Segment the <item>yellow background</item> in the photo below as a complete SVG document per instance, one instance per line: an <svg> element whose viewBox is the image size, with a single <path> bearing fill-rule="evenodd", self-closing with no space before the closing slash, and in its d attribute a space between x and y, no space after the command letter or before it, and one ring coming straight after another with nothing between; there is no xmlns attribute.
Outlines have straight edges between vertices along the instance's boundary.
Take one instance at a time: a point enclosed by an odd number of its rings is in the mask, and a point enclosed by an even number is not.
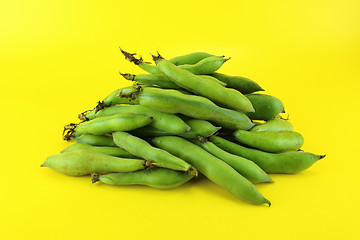
<svg viewBox="0 0 360 240"><path fill-rule="evenodd" d="M359 181L359 110L360 44L359 0L255 1L141 1L55 1L34 0L30 1L0 1L0 57L1 120L0 239L230 239L359 239L360 214ZM233 57L222 67L221 72L248 77L258 82L266 91L282 100L294 126L305 138L304 150L328 156L309 169L297 175L270 175L276 183L258 185L258 189L273 203L272 207L248 205L204 178L174 190L164 191L139 186L129 187L113 187L102 184L91 184L89 177L73 178L39 166L47 156L57 153L70 144L62 141L61 134L63 125L77 121L77 114L92 107L110 92L129 83L118 75L118 71L136 73L142 72L124 59L117 47L141 54L150 61L149 53L158 51L167 58L195 51L203 51Z"/></svg>

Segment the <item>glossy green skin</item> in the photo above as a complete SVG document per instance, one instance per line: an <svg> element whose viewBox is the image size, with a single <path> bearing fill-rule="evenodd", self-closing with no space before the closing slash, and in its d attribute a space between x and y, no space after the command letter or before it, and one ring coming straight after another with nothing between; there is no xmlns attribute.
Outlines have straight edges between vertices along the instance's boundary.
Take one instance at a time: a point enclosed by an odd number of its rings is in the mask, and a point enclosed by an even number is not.
<svg viewBox="0 0 360 240"><path fill-rule="evenodd" d="M192 119L188 120L186 120L186 123L191 127L190 131L184 133L176 134L174 135L180 136L186 138L196 138L199 136L208 137L214 134L219 130L222 128L220 127L216 127L209 122L204 120ZM175 134L156 129L149 126L145 126L145 127L134 130L130 133L136 136L143 137L167 136L173 135Z"/></svg>
<svg viewBox="0 0 360 240"><path fill-rule="evenodd" d="M209 141L201 142L197 140L197 144L201 146L210 153L221 160L228 164L238 172L247 179L253 183L274 182L260 167L250 160L227 152L218 147L213 143Z"/></svg>
<svg viewBox="0 0 360 240"><path fill-rule="evenodd" d="M192 53L180 56L175 57L171 59L169 59L169 61L176 65L193 64L195 64L204 59L210 57L214 57L216 56L205 52L194 52Z"/></svg>
<svg viewBox="0 0 360 240"><path fill-rule="evenodd" d="M293 131L294 129L291 123L287 120L275 118L276 119L269 120L262 124L257 125L250 129L249 131L253 132L268 131L272 131L276 132L283 131Z"/></svg>
<svg viewBox="0 0 360 240"><path fill-rule="evenodd" d="M41 166L50 168L61 173L72 176L81 176L90 174L96 172L96 173L103 172L101 173L114 172L129 172L144 169L148 163L144 160L124 158L120 158L107 155L86 150L79 150L53 155L48 157Z"/></svg>
<svg viewBox="0 0 360 240"><path fill-rule="evenodd" d="M216 57L210 57L203 59L195 64L190 64L180 65L179 68L186 70L194 74L199 75L211 74L212 73L219 69L223 64L225 62L229 60L222 57L218 57L214 56ZM155 65L152 65L142 62L137 65L142 69L152 74L158 74L162 73L162 72L159 67Z"/></svg>
<svg viewBox="0 0 360 240"><path fill-rule="evenodd" d="M253 106L255 110L255 112L249 112L245 113L250 119L255 120L269 120L274 118L279 114L284 111L284 106L282 102L278 99L270 95L262 94L249 94L245 96L249 99Z"/></svg>
<svg viewBox="0 0 360 240"><path fill-rule="evenodd" d="M228 152L245 158L250 160L254 162L266 172L269 173L297 173L302 171L310 167L317 161L326 155L318 155L306 152L302 152L292 151L281 153L270 153L259 150L247 148L237 144L224 139L217 136L211 136L209 140L219 147Z"/></svg>
<svg viewBox="0 0 360 240"><path fill-rule="evenodd" d="M115 105L103 109L99 111L95 114L95 109L87 114L85 118L92 119L99 117L110 116L121 113L132 113L142 115L153 118L153 121L149 125L155 128L168 132L176 134L177 133L182 133L190 130L190 128L182 119L175 115L167 113L157 111L150 108L138 105Z"/></svg>
<svg viewBox="0 0 360 240"><path fill-rule="evenodd" d="M233 130L242 129L247 130L254 126L254 125L247 116L243 113L232 110L219 107L209 100L203 97L192 95L187 95L175 90L166 90L154 88L146 88L136 96L141 106L146 106L156 110L174 114L179 113L195 119L207 120L219 126Z"/></svg>
<svg viewBox="0 0 360 240"><path fill-rule="evenodd" d="M204 97L208 98L216 103L238 111L250 112L254 110L251 103L243 94L238 91L234 89L228 88L221 86L215 82L207 79L202 78L173 64L166 60L161 59L157 61L158 66L163 73L172 81L178 85L192 92Z"/></svg>
<svg viewBox="0 0 360 240"><path fill-rule="evenodd" d="M129 98L119 98L117 95L121 92L123 92L129 89L133 89L132 85L131 87L126 87L118 89L109 94L106 98L103 99L104 104L107 106L109 106L117 104L138 104L136 101Z"/></svg>
<svg viewBox="0 0 360 240"><path fill-rule="evenodd" d="M126 151L125 150L118 147L97 146L94 146L86 144L78 143L76 143L69 146L60 152L62 153L80 150L86 150L99 153L106 154L112 156L118 157L127 158L137 159L138 157L135 156Z"/></svg>
<svg viewBox="0 0 360 240"><path fill-rule="evenodd" d="M153 138L152 142L158 147L163 149L185 160L194 166L204 175L212 181L232 193L236 196L245 201L257 205L266 203L270 205L269 201L263 197L253 184L241 175L230 166L223 161L217 158L198 146L182 138L173 136L165 136Z"/></svg>
<svg viewBox="0 0 360 240"><path fill-rule="evenodd" d="M178 187L193 178L194 176L190 174L162 168L155 168L148 170L138 171L127 173L121 173L101 175L99 177L99 181L107 184L116 185L145 185L156 188L163 189L170 189Z"/></svg>
<svg viewBox="0 0 360 240"><path fill-rule="evenodd" d="M191 171L192 166L183 160L174 156L167 152L158 148L153 147L147 142L140 138L134 136L126 132L115 132L112 134L115 144L120 147L124 149L130 153L134 155L153 162L153 164L159 167L167 168L175 170L184 171Z"/></svg>
<svg viewBox="0 0 360 240"><path fill-rule="evenodd" d="M292 131L283 131L277 132L271 131L251 132L242 130L238 130L233 133L234 138L241 143L246 145L263 151L275 153L290 151L295 151L301 148L304 142L302 135L296 132Z"/></svg>
<svg viewBox="0 0 360 240"><path fill-rule="evenodd" d="M152 122L152 118L150 117L140 115L131 113L120 113L113 115L109 116L99 117L89 121L83 122L76 126L75 131L80 134L85 134L102 135L110 133L117 131L128 131L148 125Z"/></svg>
<svg viewBox="0 0 360 240"><path fill-rule="evenodd" d="M215 72L210 75L212 76L223 82L227 84L227 87L236 89L237 90L244 94L247 94L252 93L258 91L264 91L256 82L247 78L238 76L231 76Z"/></svg>
<svg viewBox="0 0 360 240"><path fill-rule="evenodd" d="M117 146L113 141L113 140L112 136L96 135L87 134L83 134L75 138L75 140L77 143L81 143L96 146L104 146L113 147L117 147Z"/></svg>

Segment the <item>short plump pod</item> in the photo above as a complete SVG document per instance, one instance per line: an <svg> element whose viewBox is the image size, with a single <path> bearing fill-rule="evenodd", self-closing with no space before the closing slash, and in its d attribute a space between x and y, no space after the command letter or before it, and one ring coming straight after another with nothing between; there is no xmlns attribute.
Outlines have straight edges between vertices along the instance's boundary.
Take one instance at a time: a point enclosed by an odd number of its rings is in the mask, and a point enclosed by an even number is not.
<svg viewBox="0 0 360 240"><path fill-rule="evenodd" d="M157 137L152 140L155 145L185 160L194 166L203 174L212 181L246 202L258 205L261 204L266 204L270 205L269 201L263 197L253 184L241 175L228 164L212 155L200 147L182 138L173 136L165 136L161 137Z"/></svg>
<svg viewBox="0 0 360 240"><path fill-rule="evenodd" d="M146 106L156 110L174 114L179 113L192 118L210 121L218 126L234 130L241 129L248 130L254 125L248 117L243 113L228 109L219 107L209 100L203 97L192 95L184 94L176 90L167 90L147 87L136 94L137 99L142 106ZM119 95L122 97L129 97L126 95Z"/></svg>
<svg viewBox="0 0 360 240"><path fill-rule="evenodd" d="M81 176L90 174L95 172L98 173L123 172L130 172L143 169L146 167L151 165L150 161L145 160L124 158L120 158L107 155L86 150L79 150L53 155L48 157L41 166L50 168L61 173L72 176Z"/></svg>
<svg viewBox="0 0 360 240"><path fill-rule="evenodd" d="M278 118L274 118L276 119L269 120L264 123L256 125L248 131L254 132L269 131L279 132L280 131L293 131L294 129L291 123L287 120L282 119Z"/></svg>
<svg viewBox="0 0 360 240"><path fill-rule="evenodd" d="M135 159L139 158L135 156L126 151L125 150L118 147L98 146L94 146L86 144L78 143L76 143L69 146L60 152L62 153L80 150L85 150L89 151L94 152L105 154L112 156L124 158L130 158Z"/></svg>
<svg viewBox="0 0 360 240"><path fill-rule="evenodd" d="M243 94L238 91L234 89L228 88L221 86L215 82L205 78L202 78L194 74L179 67L164 59L157 59L156 63L162 72L172 81L178 85L191 92L195 93L199 95L207 98L218 104L235 110L247 112L253 112L254 110L251 103Z"/></svg>
<svg viewBox="0 0 360 240"><path fill-rule="evenodd" d="M152 117L153 121L149 125L153 127L167 132L174 133L182 133L190 130L190 128L182 119L177 116L173 114L166 113L157 111L150 108L138 105L115 105L103 109L99 111L94 110L86 114L85 117L90 120L99 117L110 116L121 113L132 113Z"/></svg>
<svg viewBox="0 0 360 240"><path fill-rule="evenodd" d="M254 81L244 77L238 76L231 76L220 73L215 72L210 75L212 76L223 82L227 84L227 87L232 88L233 88L239 91L243 94L247 94L259 91L265 91L259 85L259 84Z"/></svg>
<svg viewBox="0 0 360 240"><path fill-rule="evenodd" d="M325 155L318 155L306 152L295 151L291 151L282 153L270 153L259 150L247 148L232 142L224 139L217 136L211 136L209 140L219 147L228 152L248 159L254 162L266 172L269 173L297 173L302 171L308 168L313 165L317 161L325 157Z"/></svg>
<svg viewBox="0 0 360 240"><path fill-rule="evenodd" d="M130 113L121 113L113 115L95 118L95 119L78 124L75 128L75 132L81 134L85 134L102 135L110 133L117 131L128 131L148 125L152 122L152 117L149 117L141 115Z"/></svg>
<svg viewBox="0 0 360 240"><path fill-rule="evenodd" d="M258 166L252 161L247 159L227 152L218 147L213 143L204 139L200 139L200 141L196 139L196 143L202 147L207 151L219 159L227 163L228 164L243 176L253 183L273 182L273 180Z"/></svg>
<svg viewBox="0 0 360 240"><path fill-rule="evenodd" d="M301 134L293 131L281 131L279 132L269 131L253 132L241 130L236 130L233 135L235 139L241 143L251 147L256 148L267 152L280 153L278 152L292 151L300 149L303 145L304 139Z"/></svg>
<svg viewBox="0 0 360 240"><path fill-rule="evenodd" d="M126 132L115 132L112 134L115 143L121 148L125 149L125 150L134 155L153 162L153 164L159 167L168 168L173 170L186 171L192 173L193 175L197 175L197 171L190 164L179 158L174 156L167 152L161 149L153 147L149 143L142 139L134 136Z"/></svg>
<svg viewBox="0 0 360 240"><path fill-rule="evenodd" d="M250 119L255 120L269 120L274 118L280 113L284 112L284 106L282 102L278 99L277 98L270 95L262 94L249 94L245 96L250 100L255 110L255 112L249 112L245 113Z"/></svg>
<svg viewBox="0 0 360 240"><path fill-rule="evenodd" d="M85 134L81 134L81 135L74 138L74 139L77 143L81 143L96 146L100 146L117 147L117 146L113 141L113 139L111 135L110 136L104 135L99 135Z"/></svg>
<svg viewBox="0 0 360 240"><path fill-rule="evenodd" d="M190 120L186 120L186 122L191 128L191 130L187 132L183 133L175 134L167 132L147 126L137 129L134 130L130 132L132 134L139 137L147 137L166 136L175 135L180 136L186 138L196 138L199 136L208 137L214 134L219 130L222 128L220 127L216 127L209 122L204 120L192 119L188 119Z"/></svg>
<svg viewBox="0 0 360 240"><path fill-rule="evenodd" d="M194 52L188 54L175 57L171 59L169 59L169 61L176 65L193 64L195 64L204 59L210 57L215 57L217 56L204 52Z"/></svg>
<svg viewBox="0 0 360 240"><path fill-rule="evenodd" d="M181 172L163 168L154 168L150 169L126 173L118 173L99 175L94 175L92 181L95 182L99 181L107 184L114 185L145 185L156 188L163 189L170 189L178 187L188 181L194 177L194 175L185 172Z"/></svg>

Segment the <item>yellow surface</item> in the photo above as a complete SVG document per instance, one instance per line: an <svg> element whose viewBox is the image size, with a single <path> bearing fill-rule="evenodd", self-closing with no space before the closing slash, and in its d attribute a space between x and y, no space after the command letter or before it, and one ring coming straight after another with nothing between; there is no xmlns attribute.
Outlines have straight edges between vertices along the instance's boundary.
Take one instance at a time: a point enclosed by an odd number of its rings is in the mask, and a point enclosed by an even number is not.
<svg viewBox="0 0 360 240"><path fill-rule="evenodd" d="M1 124L0 239L231 239L346 239L359 239L360 214L358 141L360 56L360 4L357 0L255 1L67 1L0 1L0 54ZM159 51L165 58L196 51L204 51L233 57L222 67L221 72L248 77L260 83L267 92L281 99L294 126L305 138L304 150L328 156L308 170L296 175L270 175L276 183L258 185L258 189L273 203L272 207L248 205L206 179L200 179L175 190L164 191L143 187L114 187L91 183L89 177L73 178L39 166L47 156L57 153L70 144L61 140L62 126L77 121L77 114L92 107L112 90L130 84L118 75L118 71L140 73L139 69L124 60L117 47L144 55L145 60L150 60L148 53Z"/></svg>

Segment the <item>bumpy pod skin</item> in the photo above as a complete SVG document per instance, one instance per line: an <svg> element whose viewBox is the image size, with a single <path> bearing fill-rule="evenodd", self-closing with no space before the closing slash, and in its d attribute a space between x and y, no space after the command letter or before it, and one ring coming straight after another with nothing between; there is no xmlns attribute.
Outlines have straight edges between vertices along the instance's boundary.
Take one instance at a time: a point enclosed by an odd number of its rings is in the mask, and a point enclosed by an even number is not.
<svg viewBox="0 0 360 240"><path fill-rule="evenodd" d="M93 176L93 182L99 181L107 184L114 185L145 185L156 188L161 189L170 189L178 187L183 184L187 182L195 176L184 172L180 172L168 169L160 168L151 168L153 169L131 172L127 173L105 174L106 175Z"/></svg>
<svg viewBox="0 0 360 240"><path fill-rule="evenodd" d="M88 151L100 153L112 156L124 158L130 158L135 159L139 158L118 147L97 146L94 146L86 144L78 143L76 143L69 146L60 152L62 153L80 150L86 150Z"/></svg>
<svg viewBox="0 0 360 240"><path fill-rule="evenodd" d="M76 126L75 131L80 134L85 134L102 135L111 133L117 131L128 131L148 125L152 122L152 117L149 117L141 115L130 113L120 113L115 115L100 117L89 121L83 122Z"/></svg>
<svg viewBox="0 0 360 240"><path fill-rule="evenodd" d="M253 112L254 110L251 103L243 94L236 90L224 87L211 80L205 79L207 78L202 78L173 64L166 60L162 59L158 59L156 63L162 72L172 81L178 85L192 92L207 98L213 101L218 104L235 110L247 112Z"/></svg>
<svg viewBox="0 0 360 240"><path fill-rule="evenodd" d="M138 104L135 100L130 98L126 99L122 99L117 97L117 95L121 92L123 92L129 89L131 89L134 87L132 86L128 87L126 87L118 89L109 94L108 96L103 99L103 102L105 106L109 106L117 104Z"/></svg>
<svg viewBox="0 0 360 240"><path fill-rule="evenodd" d="M147 87L137 94L137 98L140 104L140 105L152 108L156 110L174 114L179 113L189 117L203 120L207 120L219 126L233 130L242 129L247 130L254 126L250 119L243 113L228 109L219 107L209 100L203 97L184 94L176 90L167 90ZM120 97L127 97L127 95L120 95Z"/></svg>
<svg viewBox="0 0 360 240"><path fill-rule="evenodd" d="M269 201L263 197L253 184L241 175L230 166L221 160L212 155L200 147L182 138L173 136L165 136L163 137L157 137L152 140L155 145L185 160L194 166L203 174L212 181L246 202L258 205L263 204L271 205Z"/></svg>
<svg viewBox="0 0 360 240"><path fill-rule="evenodd" d="M245 96L250 100L255 110L255 112L249 112L245 113L250 119L255 120L269 120L274 118L279 114L283 112L284 112L284 106L282 102L278 99L277 98L270 95L262 94L249 94Z"/></svg>
<svg viewBox="0 0 360 240"><path fill-rule="evenodd" d="M251 132L242 130L238 130L233 133L234 138L241 143L251 147L259 149L268 152L276 153L288 151L295 151L299 149L303 146L304 140L301 134L293 131L283 131L277 132L271 131Z"/></svg>
<svg viewBox="0 0 360 240"><path fill-rule="evenodd" d="M86 118L91 120L92 119L100 117L110 116L121 113L132 113L152 117L153 121L149 125L155 128L168 132L176 134L177 133L182 133L190 130L190 128L182 119L175 115L167 113L157 111L150 108L138 105L115 105L103 109L97 112L94 110L86 114Z"/></svg>
<svg viewBox="0 0 360 240"><path fill-rule="evenodd" d="M191 130L187 132L183 133L175 134L175 135L183 137L186 138L196 138L199 136L208 137L214 134L222 128L220 127L216 127L209 122L204 120L192 119L184 121L191 127ZM148 126L143 127L132 131L130 133L136 136L141 137L146 137L167 136L174 135L173 133L171 133L156 129L149 126Z"/></svg>
<svg viewBox="0 0 360 240"><path fill-rule="evenodd" d="M124 149L130 153L144 159L152 161L155 166L166 168L182 171L187 171L197 174L196 170L192 168L192 166L183 160L179 158L174 156L167 152L163 150L152 146L144 140L125 132L113 132L113 137L114 141L119 147Z"/></svg>
<svg viewBox="0 0 360 240"><path fill-rule="evenodd" d="M227 87L232 88L233 88L239 91L243 94L247 94L259 91L264 91L256 82L247 78L242 77L238 76L231 76L215 72L210 75L212 76L223 82L227 84Z"/></svg>
<svg viewBox="0 0 360 240"><path fill-rule="evenodd" d="M169 59L169 61L176 65L193 64L195 64L204 59L210 57L214 57L216 56L205 52L194 52L184 55L175 57L171 59Z"/></svg>
<svg viewBox="0 0 360 240"><path fill-rule="evenodd" d="M117 147L117 146L113 141L113 140L112 136L100 135L83 134L75 138L75 140L77 143L81 143L96 146L104 146L113 147Z"/></svg>
<svg viewBox="0 0 360 240"><path fill-rule="evenodd" d="M273 182L273 180L258 166L252 161L247 159L227 152L218 147L213 143L205 140L199 141L197 139L196 143L201 146L210 153L216 157L230 165L233 168L243 176L253 183L258 183Z"/></svg>
<svg viewBox="0 0 360 240"><path fill-rule="evenodd" d="M217 136L211 136L209 140L219 147L228 152L245 158L250 160L254 162L266 172L269 173L297 173L302 171L310 167L317 161L325 157L325 155L318 155L306 152L291 151L282 153L270 153L259 150L247 148L237 144L224 139Z"/></svg>
<svg viewBox="0 0 360 240"><path fill-rule="evenodd" d="M294 129L291 123L287 120L276 118L275 119L269 120L262 124L259 124L250 129L249 131L253 132L270 131L278 132L281 131L293 131Z"/></svg>
<svg viewBox="0 0 360 240"><path fill-rule="evenodd" d="M129 172L144 169L145 167L150 165L150 162L145 160L122 158L115 157L104 154L89 151L85 150L79 150L53 155L48 157L41 166L50 168L61 173L72 176L81 176L90 174L95 172L99 173L122 172Z"/></svg>

